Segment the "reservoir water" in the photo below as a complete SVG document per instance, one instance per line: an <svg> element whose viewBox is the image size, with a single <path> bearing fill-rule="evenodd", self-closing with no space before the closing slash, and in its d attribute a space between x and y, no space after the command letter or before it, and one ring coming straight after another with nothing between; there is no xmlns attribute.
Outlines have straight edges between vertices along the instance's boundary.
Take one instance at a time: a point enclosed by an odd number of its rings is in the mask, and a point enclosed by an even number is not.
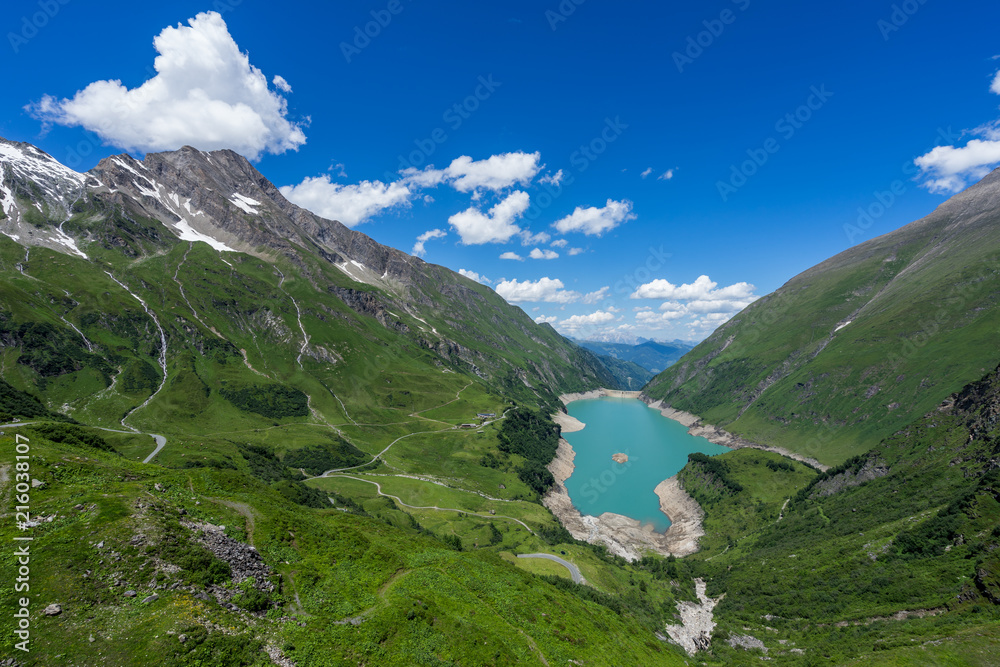
<svg viewBox="0 0 1000 667"><path fill-rule="evenodd" d="M665 417L638 399L607 398L573 401L566 406L569 414L587 425L582 431L562 434L575 450L575 470L565 485L574 505L582 514L597 516L605 512L620 514L653 525L658 532L666 531L671 522L660 510L659 500L654 491L659 483L677 473L687 462L688 454L695 452L713 455L731 451L704 438L689 435L686 427ZM615 463L611 457L617 453L628 454L629 460L624 464Z"/></svg>

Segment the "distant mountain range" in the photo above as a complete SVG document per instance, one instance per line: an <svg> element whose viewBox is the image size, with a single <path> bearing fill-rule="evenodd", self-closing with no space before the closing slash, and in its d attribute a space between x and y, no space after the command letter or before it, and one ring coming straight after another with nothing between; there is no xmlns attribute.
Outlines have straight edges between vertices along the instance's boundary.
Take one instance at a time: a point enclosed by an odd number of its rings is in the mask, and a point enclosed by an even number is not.
<svg viewBox="0 0 1000 667"><path fill-rule="evenodd" d="M616 343L626 345L640 345L647 342L652 342L670 345L679 345L693 347L698 343L679 339L667 340L663 340L651 338L647 338L633 334L621 332L610 332L601 334L594 334L588 340L589 342L602 343Z"/></svg>
<svg viewBox="0 0 1000 667"><path fill-rule="evenodd" d="M596 341L590 340L586 341L574 340L581 346L598 354L634 363L649 372L651 377L669 367L694 347L694 345L677 340L667 343L644 339L635 344L615 342Z"/></svg>

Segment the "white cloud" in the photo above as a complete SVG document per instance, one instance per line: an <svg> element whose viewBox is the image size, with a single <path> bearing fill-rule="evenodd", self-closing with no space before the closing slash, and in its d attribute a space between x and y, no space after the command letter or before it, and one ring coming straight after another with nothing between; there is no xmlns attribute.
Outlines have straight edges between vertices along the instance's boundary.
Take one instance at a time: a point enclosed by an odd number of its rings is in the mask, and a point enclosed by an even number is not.
<svg viewBox="0 0 1000 667"><path fill-rule="evenodd" d="M568 245L568 241L565 239L560 239L553 241L550 245L557 248L563 248Z"/></svg>
<svg viewBox="0 0 1000 667"><path fill-rule="evenodd" d="M649 167L640 174L641 178L645 179L653 173L653 168Z"/></svg>
<svg viewBox="0 0 1000 667"><path fill-rule="evenodd" d="M511 152L492 156L484 160L475 161L469 156L461 156L453 160L449 166L442 170L436 169L432 166L421 170L412 167L402 171L405 181L423 187L433 187L446 182L460 192L469 192L483 189L499 191L517 184L524 186L530 183L540 170L540 153ZM473 199L479 199L476 192Z"/></svg>
<svg viewBox="0 0 1000 667"><path fill-rule="evenodd" d="M603 324L607 324L616 320L615 314L605 311L597 311L587 315L574 315L560 322L558 326L560 330L564 330L570 332L576 332L583 328L597 326Z"/></svg>
<svg viewBox="0 0 1000 667"><path fill-rule="evenodd" d="M632 204L629 200L619 201L608 199L605 207L601 208L592 207L588 208L577 207L572 214L554 223L554 227L561 233L576 231L589 235L599 235L637 217L632 212Z"/></svg>
<svg viewBox="0 0 1000 667"><path fill-rule="evenodd" d="M521 231L521 237L522 245L527 246L547 243L551 239L551 235L545 232L540 232L536 234L531 234L530 230Z"/></svg>
<svg viewBox="0 0 1000 667"><path fill-rule="evenodd" d="M329 174L316 177L306 177L299 185L283 186L278 189L288 200L325 218L339 221L348 227L352 227L364 222L384 210L399 206L408 206L412 192L408 187L398 182L387 184L377 181L363 181L358 184L343 185L331 182Z"/></svg>
<svg viewBox="0 0 1000 667"><path fill-rule="evenodd" d="M291 86L284 77L279 75L275 75L272 81L273 85L280 90L285 93L292 93L293 91Z"/></svg>
<svg viewBox="0 0 1000 667"><path fill-rule="evenodd" d="M558 253L551 250L542 250L535 248L530 252L529 257L533 259L540 259L549 260L556 259L560 256Z"/></svg>
<svg viewBox="0 0 1000 667"><path fill-rule="evenodd" d="M642 285L629 297L633 299L645 298L660 299L695 300L717 301L731 299L744 299L752 297L755 287L749 283L741 282L716 290L718 284L710 279L707 275L701 275L693 283L677 286L664 279L658 279Z"/></svg>
<svg viewBox="0 0 1000 667"><path fill-rule="evenodd" d="M711 332L732 318L732 314L725 314L717 313L715 314L709 314L703 317L694 319L688 323L691 334L706 334Z"/></svg>
<svg viewBox="0 0 1000 667"><path fill-rule="evenodd" d="M756 300L755 287L749 283L741 282L721 288L707 276L703 275L691 283L677 286L664 279L658 279L642 285L630 296L634 299L666 299L655 312L647 306L634 308L636 323L651 327L673 325L682 323L689 327L691 335L708 333Z"/></svg>
<svg viewBox="0 0 1000 667"><path fill-rule="evenodd" d="M647 283L643 284L638 287L635 292L630 295L631 299L648 298L671 298L677 288L677 286L664 279L657 279Z"/></svg>
<svg viewBox="0 0 1000 667"><path fill-rule="evenodd" d="M457 231L464 245L477 245L489 243L504 243L522 230L513 222L520 218L529 207L530 199L528 194L522 191L516 191L490 209L489 213L485 214L475 207L471 207L465 211L452 215L449 219L449 223Z"/></svg>
<svg viewBox="0 0 1000 667"><path fill-rule="evenodd" d="M744 299L734 300L694 300L686 304L687 313L697 313L701 314L710 313L734 313L742 310L755 301L758 297L748 297Z"/></svg>
<svg viewBox="0 0 1000 667"><path fill-rule="evenodd" d="M685 304L675 301L669 301L661 304L658 309L662 312L672 311L679 311L683 312L686 307Z"/></svg>
<svg viewBox="0 0 1000 667"><path fill-rule="evenodd" d="M458 273L463 276L470 279L480 283L487 285L491 284L490 280L484 276L474 271L463 269L459 269Z"/></svg>
<svg viewBox="0 0 1000 667"><path fill-rule="evenodd" d="M669 169L666 171L657 178L657 180L669 180L673 179L675 173L675 169Z"/></svg>
<svg viewBox="0 0 1000 667"><path fill-rule="evenodd" d="M422 170L412 167L400 171L402 178L402 182L420 188L431 187L435 187L443 182L445 178L443 170L437 170L432 167Z"/></svg>
<svg viewBox="0 0 1000 667"><path fill-rule="evenodd" d="M1000 163L1000 120L976 128L970 133L979 137L970 141L964 146L939 146L914 160L920 171L921 185L933 193L952 194L962 190L972 183L981 179ZM991 84L990 91L1000 96L1000 71L998 71Z"/></svg>
<svg viewBox="0 0 1000 667"><path fill-rule="evenodd" d="M685 313L672 311L661 313L657 313L650 311L643 311L636 314L636 321L648 325L669 323L680 318L684 317Z"/></svg>
<svg viewBox="0 0 1000 667"><path fill-rule="evenodd" d="M551 174L540 177L538 182L541 184L549 184L557 186L563 181L564 177L564 172L560 168L555 174Z"/></svg>
<svg viewBox="0 0 1000 667"><path fill-rule="evenodd" d="M558 316L540 316L536 317L534 321L539 324L547 323L552 324L558 321Z"/></svg>
<svg viewBox="0 0 1000 667"><path fill-rule="evenodd" d="M452 182L453 187L460 192L466 192L479 188L484 188L496 191L518 184L527 185L539 171L540 153L514 152L492 156L486 160L474 161L468 155L456 158L445 171L446 175Z"/></svg>
<svg viewBox="0 0 1000 667"><path fill-rule="evenodd" d="M516 253L508 251L501 254L499 258L503 260L524 261L524 258Z"/></svg>
<svg viewBox="0 0 1000 667"><path fill-rule="evenodd" d="M250 64L248 55L240 51L220 13L200 13L185 26L167 27L153 40L158 56L153 63L157 74L137 88L128 89L118 80L105 80L92 83L69 99L58 99L47 95L28 109L33 115L47 123L82 127L99 135L105 142L124 149L144 152L174 150L188 144L203 150L230 148L255 161L263 152L277 154L296 149L306 142L303 124L287 120L287 102L283 95L271 90L262 71ZM274 84L281 92L291 92L284 78L275 77Z"/></svg>
<svg viewBox="0 0 1000 667"><path fill-rule="evenodd" d="M926 179L922 185L932 192L946 194L958 192L971 183L984 177L995 166L1000 162L1000 140L990 139L972 139L964 147L938 146L928 153L916 159L915 164L920 168L922 177ZM976 132L989 132L981 129Z"/></svg>
<svg viewBox="0 0 1000 667"><path fill-rule="evenodd" d="M534 302L557 303L565 304L578 301L581 296L579 292L564 290L564 284L561 280L544 277L536 281L526 281L520 282L516 279L501 281L495 288L497 292L510 303Z"/></svg>
<svg viewBox="0 0 1000 667"><path fill-rule="evenodd" d="M575 248L571 248L567 251L569 256L575 256L581 254L586 251L582 248L577 248L573 247Z"/></svg>
<svg viewBox="0 0 1000 667"><path fill-rule="evenodd" d="M604 286L598 290L587 294L583 298L583 303L588 304L593 304L605 299L610 288L609 286Z"/></svg>
<svg viewBox="0 0 1000 667"><path fill-rule="evenodd" d="M418 257L423 257L426 251L425 244L429 240L446 237L448 233L440 229L434 229L426 232L417 237L416 242L411 252L414 255Z"/></svg>

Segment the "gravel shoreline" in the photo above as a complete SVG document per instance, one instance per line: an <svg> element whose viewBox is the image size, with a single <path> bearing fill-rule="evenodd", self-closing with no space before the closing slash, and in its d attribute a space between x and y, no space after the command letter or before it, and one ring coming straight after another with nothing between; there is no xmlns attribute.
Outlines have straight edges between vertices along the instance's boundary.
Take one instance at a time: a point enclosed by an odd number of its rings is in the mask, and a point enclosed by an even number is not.
<svg viewBox="0 0 1000 667"><path fill-rule="evenodd" d="M639 398L651 408L659 410L662 416L678 422L687 428L690 435L705 438L711 442L733 449L746 448L754 448L779 454L806 464L824 472L830 468L811 457L805 456L780 447L764 445L747 440L729 433L719 427L709 424L704 424L698 416L663 405L662 401L654 401L647 396L643 395Z"/></svg>
<svg viewBox="0 0 1000 667"><path fill-rule="evenodd" d="M667 533L657 533L651 525L643 525L638 521L625 516L608 512L598 516L582 515L572 502L563 483L574 471L575 452L568 441L560 439L556 455L548 468L557 482L543 498L543 504L555 515L574 538L596 544L604 544L609 552L634 562L649 552L667 555L684 556L698 551L698 540L704 533L702 526L703 513L697 502L686 493L675 476L661 482L655 490L660 500L660 508L672 521ZM552 419L567 433L582 430L586 425L564 412L552 414ZM572 394L559 397L565 404L577 400L596 398L606 395L602 389L582 394Z"/></svg>

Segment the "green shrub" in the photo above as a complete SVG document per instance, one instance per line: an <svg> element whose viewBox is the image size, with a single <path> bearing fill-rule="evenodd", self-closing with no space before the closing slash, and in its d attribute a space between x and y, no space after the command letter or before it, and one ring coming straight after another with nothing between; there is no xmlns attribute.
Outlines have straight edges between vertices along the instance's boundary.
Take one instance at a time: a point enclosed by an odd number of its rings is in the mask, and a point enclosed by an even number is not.
<svg viewBox="0 0 1000 667"><path fill-rule="evenodd" d="M517 469L518 478L540 495L544 494L555 482L554 477L545 465L537 461L530 460Z"/></svg>
<svg viewBox="0 0 1000 667"><path fill-rule="evenodd" d="M233 599L233 603L239 607L251 612L259 612L268 609L271 605L271 599L268 594L256 588L252 579L246 579L240 583L241 593Z"/></svg>
<svg viewBox="0 0 1000 667"><path fill-rule="evenodd" d="M523 408L518 408L508 412L498 433L499 449L503 452L522 456L526 461L517 471L519 478L540 495L554 484L554 479L546 467L555 456L559 440L558 428L544 413L531 411Z"/></svg>
<svg viewBox="0 0 1000 667"><path fill-rule="evenodd" d="M71 445L82 448L98 449L103 451L114 452L114 448L105 440L91 431L81 426L69 424L39 424L31 427L31 431L52 442Z"/></svg>
<svg viewBox="0 0 1000 667"><path fill-rule="evenodd" d="M728 475L729 471L728 467L725 462L701 453L696 452L688 455L689 462L694 464L708 475L714 478L727 490L733 494L739 493L744 490L742 485Z"/></svg>
<svg viewBox="0 0 1000 667"><path fill-rule="evenodd" d="M16 418L23 419L34 419L39 418L53 420L73 422L74 420L64 415L49 410L35 397L15 388L0 377L0 421L6 423Z"/></svg>
<svg viewBox="0 0 1000 667"><path fill-rule="evenodd" d="M163 525L164 532L160 544L149 549L158 553L161 558L181 568L181 575L186 582L205 586L222 583L231 577L231 570L230 566L193 540L192 535L175 519L166 519Z"/></svg>
<svg viewBox="0 0 1000 667"><path fill-rule="evenodd" d="M219 393L233 405L242 410L259 414L270 419L279 419L287 417L303 417L309 415L308 404L308 397L300 390L280 384L271 384L267 385L246 385L222 388Z"/></svg>
<svg viewBox="0 0 1000 667"><path fill-rule="evenodd" d="M83 344L79 335L63 326L57 327L47 322L30 322L15 324L10 313L0 313L0 338L8 345L22 348L17 362L34 370L43 378L55 377L81 370L87 366L94 367L106 376L110 370L110 366L103 357L89 352Z"/></svg>
<svg viewBox="0 0 1000 667"><path fill-rule="evenodd" d="M327 494L315 488L309 487L298 481L286 480L282 480L273 484L272 487L285 498L297 504L318 509L323 509L331 507Z"/></svg>
<svg viewBox="0 0 1000 667"><path fill-rule="evenodd" d="M786 461L780 461L768 460L765 465L771 470L775 472L783 471L790 472L794 472L795 468L792 464Z"/></svg>
<svg viewBox="0 0 1000 667"><path fill-rule="evenodd" d="M365 462L368 457L362 452L344 439L337 437L334 441L313 445L290 451L285 454L283 461L285 466L296 469L301 468L311 475L318 476L331 469L352 467Z"/></svg>
<svg viewBox="0 0 1000 667"><path fill-rule="evenodd" d="M148 394L154 392L159 387L162 380L162 372L144 360L134 359L128 363L120 376L118 385L123 393L134 394Z"/></svg>
<svg viewBox="0 0 1000 667"><path fill-rule="evenodd" d="M292 479L292 473L284 463L277 457L272 448L265 445L246 443L237 444L238 450L248 465L252 474L265 482L269 483L284 479Z"/></svg>
<svg viewBox="0 0 1000 667"><path fill-rule="evenodd" d="M261 663L262 642L249 636L237 635L228 635L220 631L210 633L202 626L187 626L181 633L186 636L186 641L182 644L175 639L167 644L169 652L164 656L166 664L170 667L177 667L194 665L198 667L248 667Z"/></svg>

